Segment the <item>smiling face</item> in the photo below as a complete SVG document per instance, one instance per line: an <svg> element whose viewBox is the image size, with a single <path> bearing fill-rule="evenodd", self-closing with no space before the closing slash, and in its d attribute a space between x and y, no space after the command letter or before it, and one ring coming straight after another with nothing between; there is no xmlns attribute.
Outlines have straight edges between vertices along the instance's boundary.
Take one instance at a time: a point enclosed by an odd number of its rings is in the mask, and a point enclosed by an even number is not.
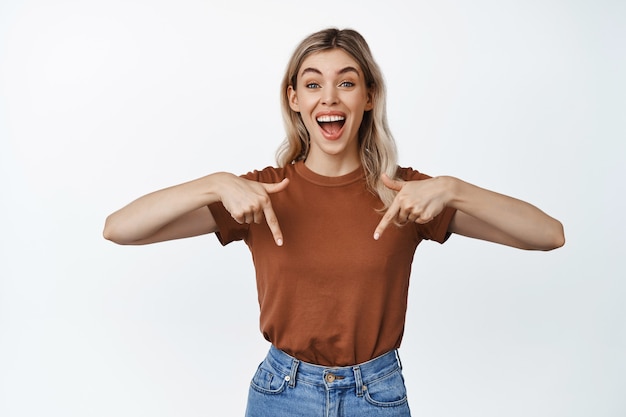
<svg viewBox="0 0 626 417"><path fill-rule="evenodd" d="M355 60L347 53L340 49L332 49L311 54L303 62L297 73L297 85L288 87L289 104L292 110L299 113L310 137L310 149L305 162L308 167L319 174L332 176L341 175L352 171L360 165L358 138L359 130L365 112L374 107L361 69Z"/></svg>

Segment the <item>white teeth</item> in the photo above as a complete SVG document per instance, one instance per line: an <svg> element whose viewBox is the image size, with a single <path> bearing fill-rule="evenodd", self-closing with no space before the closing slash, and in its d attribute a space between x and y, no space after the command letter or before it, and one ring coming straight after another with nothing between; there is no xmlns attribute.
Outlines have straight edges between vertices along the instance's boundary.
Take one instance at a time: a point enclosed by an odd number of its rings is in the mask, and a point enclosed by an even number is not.
<svg viewBox="0 0 626 417"><path fill-rule="evenodd" d="M345 120L345 117L336 115L326 115L316 118L317 122L323 123L332 122L342 121Z"/></svg>

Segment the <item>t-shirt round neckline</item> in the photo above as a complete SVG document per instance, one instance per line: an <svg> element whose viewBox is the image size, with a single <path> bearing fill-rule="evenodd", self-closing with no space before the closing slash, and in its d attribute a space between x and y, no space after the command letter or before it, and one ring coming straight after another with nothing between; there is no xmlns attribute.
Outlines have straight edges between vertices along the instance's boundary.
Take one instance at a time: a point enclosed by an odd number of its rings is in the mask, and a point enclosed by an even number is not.
<svg viewBox="0 0 626 417"><path fill-rule="evenodd" d="M364 178L364 172L362 166L360 166L352 172L339 176L326 176L318 174L308 168L303 161L299 161L294 164L295 171L307 181L317 185L331 187L336 187L351 184Z"/></svg>

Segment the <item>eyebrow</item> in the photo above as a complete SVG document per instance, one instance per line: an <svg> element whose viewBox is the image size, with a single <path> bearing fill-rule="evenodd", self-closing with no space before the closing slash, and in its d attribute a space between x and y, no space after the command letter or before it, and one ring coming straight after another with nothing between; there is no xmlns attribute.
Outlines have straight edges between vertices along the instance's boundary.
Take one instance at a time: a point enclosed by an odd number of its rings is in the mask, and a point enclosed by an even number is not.
<svg viewBox="0 0 626 417"><path fill-rule="evenodd" d="M359 75L359 71L354 67L350 66L348 66L336 72L338 76L339 75L345 74L349 72L353 72ZM321 71L315 68L311 67L308 67L303 70L302 71L300 75L303 76L308 73L313 73L321 75L323 75Z"/></svg>

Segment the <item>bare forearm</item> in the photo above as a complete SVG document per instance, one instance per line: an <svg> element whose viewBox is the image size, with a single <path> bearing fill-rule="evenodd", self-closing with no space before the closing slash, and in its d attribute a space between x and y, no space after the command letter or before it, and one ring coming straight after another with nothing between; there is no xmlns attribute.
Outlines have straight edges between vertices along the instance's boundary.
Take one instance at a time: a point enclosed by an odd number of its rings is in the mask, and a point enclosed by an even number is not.
<svg viewBox="0 0 626 417"><path fill-rule="evenodd" d="M562 224L533 205L521 200L481 188L453 177L441 177L440 179L446 182L446 188L448 192L448 205L457 209L464 214L456 216L455 220L451 226L452 232L527 249L548 250L563 246L565 237Z"/></svg>
<svg viewBox="0 0 626 417"><path fill-rule="evenodd" d="M229 174L212 174L195 180L150 193L135 200L107 217L103 233L104 237L117 243L126 244L148 243L154 235L170 225L174 225L179 230L170 230L171 238L190 236L210 232L214 227L212 223L199 225L197 230L192 230L193 224L194 211L219 200L218 187L217 183L220 175L231 175ZM167 237L155 240L167 240Z"/></svg>

